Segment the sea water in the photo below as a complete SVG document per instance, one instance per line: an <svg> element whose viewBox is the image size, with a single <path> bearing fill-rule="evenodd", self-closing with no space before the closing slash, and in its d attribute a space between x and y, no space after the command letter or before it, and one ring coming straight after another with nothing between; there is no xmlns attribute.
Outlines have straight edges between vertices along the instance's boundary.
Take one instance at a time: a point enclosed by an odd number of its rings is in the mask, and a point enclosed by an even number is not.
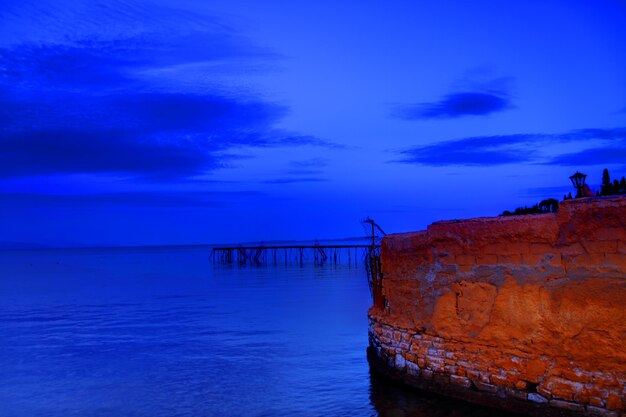
<svg viewBox="0 0 626 417"><path fill-rule="evenodd" d="M371 303L365 269L346 264L317 266L308 263L257 267L214 265L208 258L210 247L178 248L157 248L6 251L0 254L0 416L425 416L497 416L505 414L410 390L370 373L366 357L367 337L367 310Z"/></svg>

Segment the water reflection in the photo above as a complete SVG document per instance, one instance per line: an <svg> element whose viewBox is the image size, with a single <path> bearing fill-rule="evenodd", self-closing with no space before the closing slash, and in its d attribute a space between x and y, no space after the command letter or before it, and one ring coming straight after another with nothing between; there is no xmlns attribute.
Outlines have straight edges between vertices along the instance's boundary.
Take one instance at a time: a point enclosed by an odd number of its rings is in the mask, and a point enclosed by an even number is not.
<svg viewBox="0 0 626 417"><path fill-rule="evenodd" d="M383 417L520 417L513 414L474 405L426 392L410 388L396 382L370 369L370 401L378 416Z"/></svg>

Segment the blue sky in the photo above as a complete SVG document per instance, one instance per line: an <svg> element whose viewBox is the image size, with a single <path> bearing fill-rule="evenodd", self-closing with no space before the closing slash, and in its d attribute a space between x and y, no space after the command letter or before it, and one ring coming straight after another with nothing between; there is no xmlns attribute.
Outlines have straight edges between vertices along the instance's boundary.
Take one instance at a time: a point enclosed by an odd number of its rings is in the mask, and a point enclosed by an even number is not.
<svg viewBox="0 0 626 417"><path fill-rule="evenodd" d="M626 1L346 1L286 2L280 1L120 0L98 1L54 0L15 0L0 2L0 242L27 242L48 245L128 245L228 242L256 240L329 238L359 235L359 220L369 215L390 232L420 230L434 220L492 215L570 191L568 176L578 169L589 174L589 184L596 187L606 166L615 177L626 173Z"/></svg>

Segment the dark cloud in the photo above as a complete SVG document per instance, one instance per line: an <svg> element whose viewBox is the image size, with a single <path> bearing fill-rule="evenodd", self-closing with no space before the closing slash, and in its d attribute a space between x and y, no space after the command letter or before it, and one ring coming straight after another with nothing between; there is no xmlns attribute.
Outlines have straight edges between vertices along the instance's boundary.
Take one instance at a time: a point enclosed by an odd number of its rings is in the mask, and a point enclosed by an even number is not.
<svg viewBox="0 0 626 417"><path fill-rule="evenodd" d="M626 143L625 143L618 147L609 146L605 147L588 149L578 152L569 153L557 156L545 162L547 164L551 165L574 166L602 165L617 164L622 164L626 163Z"/></svg>
<svg viewBox="0 0 626 417"><path fill-rule="evenodd" d="M470 116L486 115L506 110L513 107L509 98L504 95L499 95L491 93L477 92L460 92L447 95L437 102L405 105L396 106L392 116L405 120L436 119L446 119Z"/></svg>
<svg viewBox="0 0 626 417"><path fill-rule="evenodd" d="M599 140L604 141L602 145L592 147L575 152L569 152L549 158L541 163L550 165L573 166L603 165L616 164L622 164L626 163L626 128L616 128L614 129L589 129L577 130L561 136L564 141L572 141Z"/></svg>
<svg viewBox="0 0 626 417"><path fill-rule="evenodd" d="M94 95L70 92L50 94L41 94L35 97L14 94L0 93L0 119L3 123L2 130L3 137L10 134L33 130L58 129L112 130L119 129L135 134L182 133L188 134L200 132L223 135L234 131L245 132L267 132L286 112L285 108L263 101L216 94L197 94L130 91L117 94ZM283 133L275 142L290 142L290 137ZM242 135L235 135L234 142ZM312 141L305 144L321 144Z"/></svg>
<svg viewBox="0 0 626 417"><path fill-rule="evenodd" d="M220 61L242 56L269 59L269 55L249 46L230 31L220 34L203 31L188 33L118 39L73 41L69 44L21 44L0 49L0 177L6 177L75 173L120 173L146 178L186 178L224 166L237 154L231 151L239 147L317 146L332 149L340 146L322 139L280 130L274 127L287 113L286 108L261 99L198 87L193 93L176 88L156 86L141 78L141 74L169 66L183 66L200 62Z"/></svg>
<svg viewBox="0 0 626 417"><path fill-rule="evenodd" d="M582 129L560 134L525 134L471 137L441 142L429 145L410 148L398 152L402 157L391 162L407 163L436 166L448 165L491 166L515 163L535 163L555 165L589 165L619 163L625 161L626 151L626 128L616 128L614 129ZM602 142L603 146L573 153L568 153L553 157L547 157L542 154L542 150L546 145L572 143L582 145L591 140Z"/></svg>
<svg viewBox="0 0 626 417"><path fill-rule="evenodd" d="M271 127L286 111L282 108L262 101L240 100L227 96L153 93L128 93L121 95L108 95L97 97L72 94L56 95L29 102L23 99L19 101L6 97L0 100L0 121L5 122L0 132L0 177L64 173L106 172L135 174L145 176L181 177L195 175L223 165L224 156L218 156L217 152L241 146L296 146L307 145L324 146L324 142L292 140Z"/></svg>
<svg viewBox="0 0 626 417"><path fill-rule="evenodd" d="M588 129L580 129L554 136L561 138L564 141L570 141L587 140L598 139L616 141L626 141L626 128L618 128L606 129L590 128Z"/></svg>
<svg viewBox="0 0 626 417"><path fill-rule="evenodd" d="M82 173L115 173L134 174L140 176L162 176L166 178L193 175L217 166L218 161L208 153L186 146L173 143L160 143L149 140L141 141L134 136L130 136L121 130L75 130L69 128L56 130L33 130L20 134L16 134L0 139L0 178L53 174Z"/></svg>
<svg viewBox="0 0 626 417"><path fill-rule="evenodd" d="M534 135L503 135L497 136L473 137L456 140L446 141L427 146L411 148L400 152L401 158L392 162L398 162L436 166L451 165L490 166L531 161L532 153L520 152L508 147L526 143L535 140Z"/></svg>

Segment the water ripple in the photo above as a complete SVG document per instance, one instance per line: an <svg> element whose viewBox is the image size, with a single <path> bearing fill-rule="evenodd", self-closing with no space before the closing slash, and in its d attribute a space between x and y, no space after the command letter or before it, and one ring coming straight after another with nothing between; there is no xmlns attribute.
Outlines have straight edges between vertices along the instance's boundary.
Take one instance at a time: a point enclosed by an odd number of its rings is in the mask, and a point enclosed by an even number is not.
<svg viewBox="0 0 626 417"><path fill-rule="evenodd" d="M43 252L0 257L1 295L5 301L0 309L0 415L9 417L56 416L352 416L490 416L484 410L404 390L370 375L365 355L369 293L363 269L346 268L279 267L275 268L213 268L201 250L95 252ZM55 261L63 265L62 273L50 271Z"/></svg>

